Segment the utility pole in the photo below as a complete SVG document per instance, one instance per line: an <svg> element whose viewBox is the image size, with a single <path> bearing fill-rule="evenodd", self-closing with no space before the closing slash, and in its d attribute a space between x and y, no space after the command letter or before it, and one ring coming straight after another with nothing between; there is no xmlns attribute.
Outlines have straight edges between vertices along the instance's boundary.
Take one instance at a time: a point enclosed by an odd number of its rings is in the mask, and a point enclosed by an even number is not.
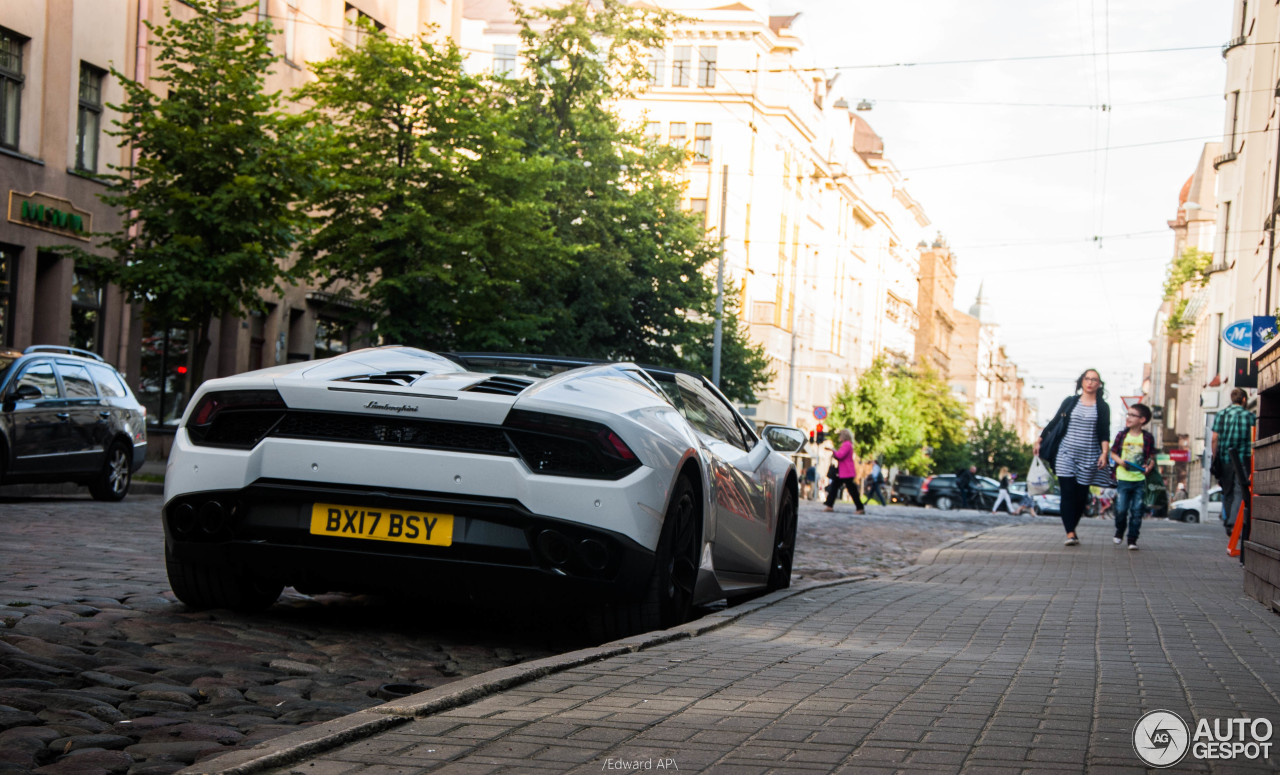
<svg viewBox="0 0 1280 775"><path fill-rule="evenodd" d="M720 386L722 354L724 293L725 252L726 238L725 234L729 167L726 163L722 168L722 193L720 207L719 242L719 250L717 274L717 290L715 314L713 346L712 381L716 388Z"/></svg>

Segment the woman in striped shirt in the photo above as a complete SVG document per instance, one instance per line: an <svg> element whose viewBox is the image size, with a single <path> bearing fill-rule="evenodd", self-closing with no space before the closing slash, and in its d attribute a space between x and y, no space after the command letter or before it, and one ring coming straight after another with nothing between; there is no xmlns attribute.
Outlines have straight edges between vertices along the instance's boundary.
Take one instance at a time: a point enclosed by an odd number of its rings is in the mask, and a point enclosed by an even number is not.
<svg viewBox="0 0 1280 775"><path fill-rule="evenodd" d="M1040 457L1045 439L1050 439L1043 456L1051 465L1058 479L1061 492L1061 516L1066 535L1065 546L1079 545L1076 528L1087 504L1090 486L1114 486L1108 459L1110 444L1110 423L1109 408L1105 400L1104 384L1096 370L1088 369L1076 380L1076 394L1067 398L1044 429L1034 445L1034 453Z"/></svg>

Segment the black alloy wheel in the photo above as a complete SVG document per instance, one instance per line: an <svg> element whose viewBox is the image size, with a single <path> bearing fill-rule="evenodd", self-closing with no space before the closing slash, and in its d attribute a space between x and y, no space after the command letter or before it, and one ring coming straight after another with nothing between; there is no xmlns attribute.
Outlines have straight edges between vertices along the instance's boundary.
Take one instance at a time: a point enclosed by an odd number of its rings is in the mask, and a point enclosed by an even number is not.
<svg viewBox="0 0 1280 775"><path fill-rule="evenodd" d="M693 488L686 478L679 477L664 520L662 545L658 554L654 580L658 597L659 626L669 627L683 623L690 618L698 565L700 527Z"/></svg>
<svg viewBox="0 0 1280 775"><path fill-rule="evenodd" d="M790 487L784 487L780 505L775 533L773 552L767 589L771 592L790 587L794 558L798 520L798 508Z"/></svg>

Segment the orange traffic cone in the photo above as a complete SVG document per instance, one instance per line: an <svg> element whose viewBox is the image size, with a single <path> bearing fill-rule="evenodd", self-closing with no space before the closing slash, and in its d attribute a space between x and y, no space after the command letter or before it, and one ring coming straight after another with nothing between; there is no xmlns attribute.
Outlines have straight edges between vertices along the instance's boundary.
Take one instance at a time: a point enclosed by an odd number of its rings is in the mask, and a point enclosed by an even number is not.
<svg viewBox="0 0 1280 775"><path fill-rule="evenodd" d="M1227 549L1228 556L1233 557L1239 557L1241 553L1240 545L1244 520L1244 504L1242 503L1231 533Z"/></svg>

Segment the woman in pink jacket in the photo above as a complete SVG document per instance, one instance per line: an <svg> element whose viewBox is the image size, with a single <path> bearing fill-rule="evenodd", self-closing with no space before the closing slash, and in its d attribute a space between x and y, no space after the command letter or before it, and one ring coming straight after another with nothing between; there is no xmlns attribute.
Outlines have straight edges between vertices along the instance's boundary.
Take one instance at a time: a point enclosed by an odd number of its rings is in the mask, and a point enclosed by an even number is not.
<svg viewBox="0 0 1280 775"><path fill-rule="evenodd" d="M853 448L851 430L843 429L837 434L838 446L834 453L834 458L838 464L838 476L832 480L828 488L825 511L834 511L834 505L842 488L847 489L854 501L857 514L865 514L864 508L859 495L859 489L857 483L857 471Z"/></svg>

